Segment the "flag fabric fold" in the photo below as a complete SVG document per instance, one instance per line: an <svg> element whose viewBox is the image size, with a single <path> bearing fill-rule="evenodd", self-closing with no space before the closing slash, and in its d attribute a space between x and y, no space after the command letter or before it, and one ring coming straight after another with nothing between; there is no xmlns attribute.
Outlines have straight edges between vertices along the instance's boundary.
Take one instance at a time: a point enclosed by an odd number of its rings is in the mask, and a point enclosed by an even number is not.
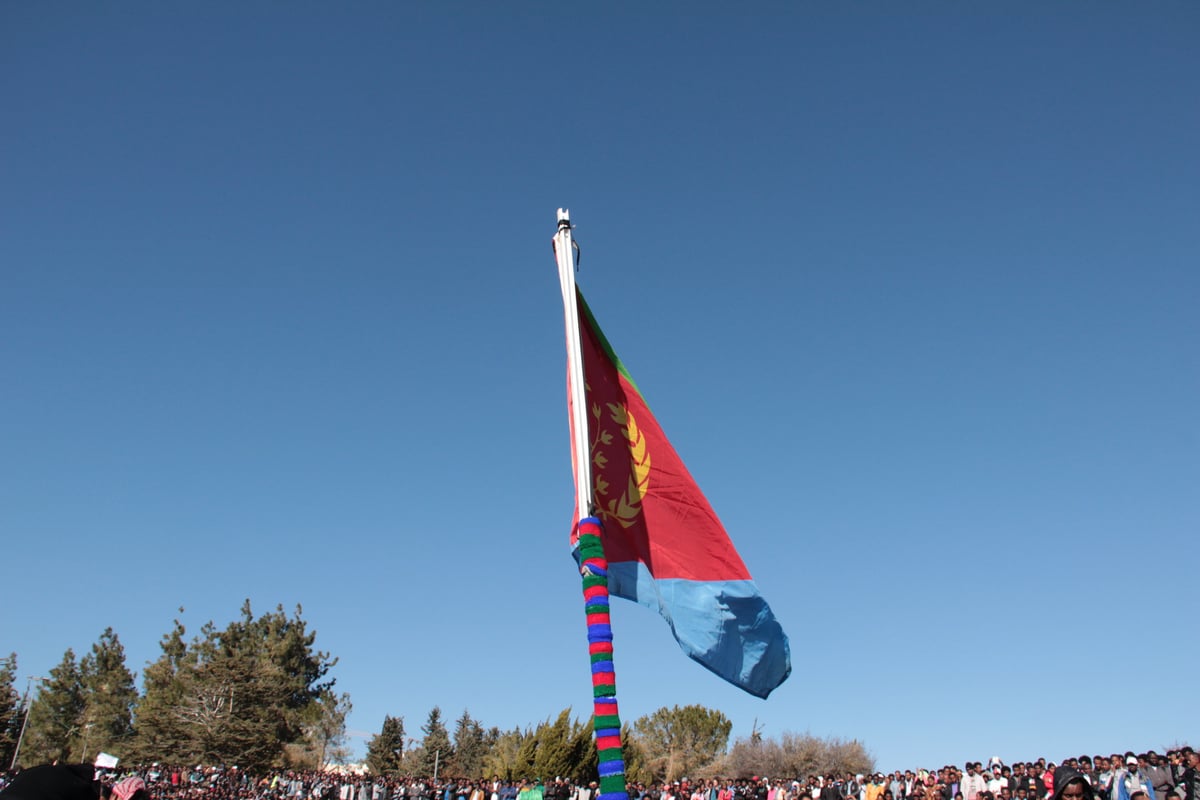
<svg viewBox="0 0 1200 800"><path fill-rule="evenodd" d="M581 348L586 388L585 402L595 514L603 523L610 593L659 611L685 653L718 675L757 697L765 698L791 674L790 649L786 635L757 588L722 525L663 432L633 380L611 348L581 295L577 293Z"/></svg>

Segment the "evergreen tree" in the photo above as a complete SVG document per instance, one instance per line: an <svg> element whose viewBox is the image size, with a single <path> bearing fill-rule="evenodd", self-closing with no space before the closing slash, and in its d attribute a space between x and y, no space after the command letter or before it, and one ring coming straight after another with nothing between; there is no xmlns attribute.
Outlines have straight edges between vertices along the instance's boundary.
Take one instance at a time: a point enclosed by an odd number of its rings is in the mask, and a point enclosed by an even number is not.
<svg viewBox="0 0 1200 800"><path fill-rule="evenodd" d="M585 723L573 722L567 743L570 769L566 775L576 783L585 785L590 781L598 779L598 755L595 743L592 720L590 719Z"/></svg>
<svg viewBox="0 0 1200 800"><path fill-rule="evenodd" d="M72 757L70 745L73 736L79 731L84 707L84 695L80 671L73 650L67 649L60 664L51 670L49 678L43 682L39 692L30 703L28 720L18 764L28 766L56 761L69 761Z"/></svg>
<svg viewBox="0 0 1200 800"><path fill-rule="evenodd" d="M539 745L539 738L535 731L526 730L523 735L516 755L515 764L518 779L532 778L537 777L535 767Z"/></svg>
<svg viewBox="0 0 1200 800"><path fill-rule="evenodd" d="M468 711L464 710L462 716L458 719L454 736L454 752L453 771L456 775L474 779L482 776L483 760L485 754L484 739L484 731L481 723L471 717Z"/></svg>
<svg viewBox="0 0 1200 800"><path fill-rule="evenodd" d="M574 777L575 766L572 762L572 727L569 707L560 713L553 723L548 720L538 725L534 734L537 740L533 763L533 773L544 780L551 780L557 776L567 776Z"/></svg>
<svg viewBox="0 0 1200 800"><path fill-rule="evenodd" d="M625 773L629 781L642 782L648 784L652 782L653 778L646 766L646 756L631 726L627 723L621 727L622 747L625 766ZM596 763L590 768L591 772L598 772L598 755L594 757Z"/></svg>
<svg viewBox="0 0 1200 800"><path fill-rule="evenodd" d="M197 755L215 763L235 763L254 769L282 766L284 747L302 738L306 710L332 688L332 682L319 682L333 664L326 654L311 650L316 635L308 632L298 609L290 619L279 606L275 612L254 619L248 600L242 608L242 618L200 643L198 668L191 675L186 697L192 701L201 746Z"/></svg>
<svg viewBox="0 0 1200 800"><path fill-rule="evenodd" d="M402 760L401 772L406 775L417 775L424 776L425 752L423 746L414 740L404 752Z"/></svg>
<svg viewBox="0 0 1200 800"><path fill-rule="evenodd" d="M137 697L133 676L126 667L124 649L111 627L105 630L89 655L85 656L80 663L80 675L83 694L83 708L78 729L71 739L70 748L79 760L85 762L101 751L124 757L133 732L132 709Z"/></svg>
<svg viewBox="0 0 1200 800"><path fill-rule="evenodd" d="M15 652L8 657L0 660L0 770L6 770L12 762L23 714L20 696L15 686L17 670L17 657Z"/></svg>
<svg viewBox="0 0 1200 800"><path fill-rule="evenodd" d="M308 630L298 606L290 618L281 607L256 619L247 600L240 618L221 631L210 621L190 643L184 643L184 628L177 620L175 629L162 642L163 656L147 669L145 694L137 706L137 752L144 758L236 764L250 770L286 766L290 746L304 750L316 730L319 746L326 746L337 731L344 730L344 710L339 721L338 710L348 707L348 698L332 695L333 680L323 680L336 661L313 647L316 634Z"/></svg>
<svg viewBox="0 0 1200 800"><path fill-rule="evenodd" d="M436 706L430 711L426 723L420 728L424 734L422 742L423 758L420 768L420 774L431 776L436 772L440 776L445 774L445 765L453 760L454 752L447 729L442 719L440 708Z"/></svg>
<svg viewBox="0 0 1200 800"><path fill-rule="evenodd" d="M181 673L195 668L194 653L189 653L185 640L186 630L182 623L176 618L172 631L164 636L160 643L162 654L158 660L148 666L144 673L144 690L135 707L135 730L131 758L144 764L165 757L169 754L183 756L189 754L189 736L176 712L182 705L183 684Z"/></svg>
<svg viewBox="0 0 1200 800"><path fill-rule="evenodd" d="M495 773L488 770L486 764L486 760L488 756L497 745L501 735L500 729L496 726L492 726L483 732L483 753L480 767L482 776L488 778L492 777Z"/></svg>
<svg viewBox="0 0 1200 800"><path fill-rule="evenodd" d="M403 717L385 716L381 731L370 738L367 746L366 765L375 775L394 776L401 774L405 745L405 733Z"/></svg>
<svg viewBox="0 0 1200 800"><path fill-rule="evenodd" d="M525 734L517 727L509 731L502 733L495 729L491 742L483 761L484 773L489 776L498 776L504 780L512 781L528 775L532 768L532 763L524 764L518 760Z"/></svg>

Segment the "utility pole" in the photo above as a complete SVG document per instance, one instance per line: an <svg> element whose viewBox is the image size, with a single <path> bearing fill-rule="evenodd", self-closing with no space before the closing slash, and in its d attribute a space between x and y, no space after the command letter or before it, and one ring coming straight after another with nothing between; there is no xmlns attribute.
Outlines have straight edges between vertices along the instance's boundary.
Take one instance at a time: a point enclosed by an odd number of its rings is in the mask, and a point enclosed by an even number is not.
<svg viewBox="0 0 1200 800"><path fill-rule="evenodd" d="M27 687L22 702L24 709L24 717L14 753L9 769L13 771L16 767L28 722L30 709L29 702L29 698L32 682L35 680L43 682L49 679L42 676L29 676L27 680Z"/></svg>
<svg viewBox="0 0 1200 800"><path fill-rule="evenodd" d="M81 760L85 763L87 762L87 755L88 745L90 738L90 731L93 726L92 722L84 725L85 736L83 752Z"/></svg>

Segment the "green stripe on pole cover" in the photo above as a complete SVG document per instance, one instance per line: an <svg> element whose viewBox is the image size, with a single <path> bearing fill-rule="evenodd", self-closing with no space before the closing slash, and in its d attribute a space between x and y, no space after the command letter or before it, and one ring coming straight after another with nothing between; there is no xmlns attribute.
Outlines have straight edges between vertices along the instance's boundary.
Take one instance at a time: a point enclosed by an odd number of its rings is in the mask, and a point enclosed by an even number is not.
<svg viewBox="0 0 1200 800"><path fill-rule="evenodd" d="M597 586L607 586L607 579L605 576L589 575L584 575L582 581L583 588L589 588Z"/></svg>
<svg viewBox="0 0 1200 800"><path fill-rule="evenodd" d="M607 604L590 604L585 606L585 613L590 614L604 613L605 614L610 613L610 606Z"/></svg>
<svg viewBox="0 0 1200 800"><path fill-rule="evenodd" d="M599 685L593 687L593 697L614 697L616 693L615 685Z"/></svg>
<svg viewBox="0 0 1200 800"><path fill-rule="evenodd" d="M619 773L614 775L601 777L599 782L600 786L600 792L604 794L625 791L626 783L624 773Z"/></svg>
<svg viewBox="0 0 1200 800"><path fill-rule="evenodd" d="M598 759L599 763L618 761L622 760L622 748L618 747L614 748L609 748L598 751Z"/></svg>
<svg viewBox="0 0 1200 800"><path fill-rule="evenodd" d="M595 663L603 661L610 661L614 658L612 653L597 653L590 656L590 662Z"/></svg>
<svg viewBox="0 0 1200 800"><path fill-rule="evenodd" d="M598 730L611 729L618 729L622 726L618 715L601 715L594 717L593 727Z"/></svg>

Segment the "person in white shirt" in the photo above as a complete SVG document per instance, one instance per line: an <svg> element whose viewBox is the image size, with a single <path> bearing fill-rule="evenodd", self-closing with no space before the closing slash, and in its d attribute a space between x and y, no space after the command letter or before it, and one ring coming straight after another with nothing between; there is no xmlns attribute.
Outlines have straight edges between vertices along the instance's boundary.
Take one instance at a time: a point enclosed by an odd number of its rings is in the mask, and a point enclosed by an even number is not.
<svg viewBox="0 0 1200 800"><path fill-rule="evenodd" d="M976 800L979 793L987 790L987 784L984 778L979 774L980 764L976 762L970 762L966 764L967 770L967 775L962 778L959 789L962 792L964 800Z"/></svg>

